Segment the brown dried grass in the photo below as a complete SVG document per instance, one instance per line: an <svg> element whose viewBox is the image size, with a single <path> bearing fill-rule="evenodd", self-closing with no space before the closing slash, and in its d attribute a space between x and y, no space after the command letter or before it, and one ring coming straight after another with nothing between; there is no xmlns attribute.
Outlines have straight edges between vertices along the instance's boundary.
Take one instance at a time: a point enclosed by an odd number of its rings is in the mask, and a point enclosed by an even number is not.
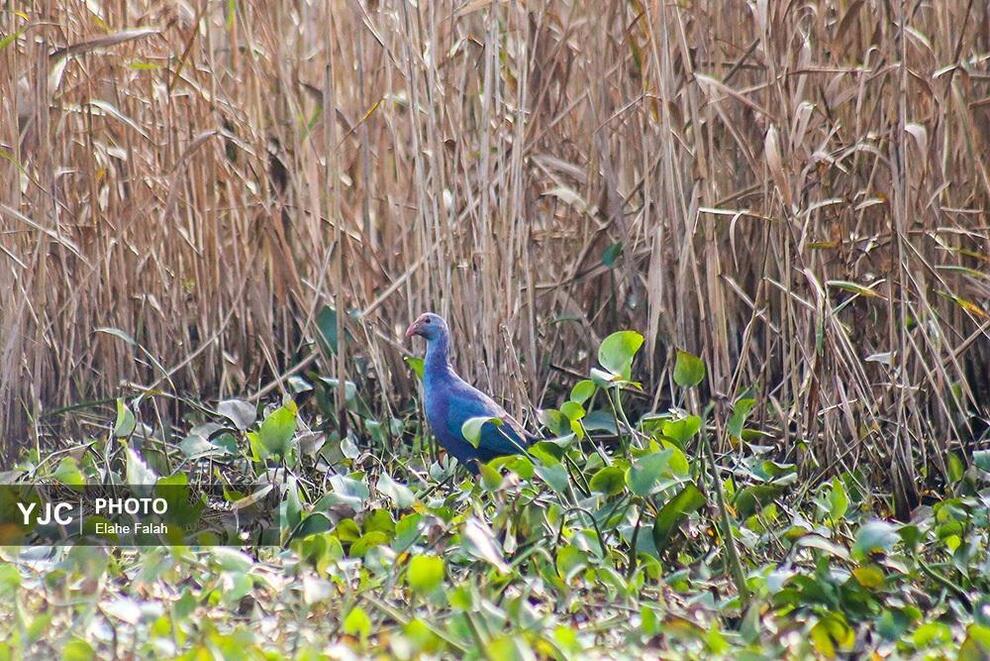
<svg viewBox="0 0 990 661"><path fill-rule="evenodd" d="M425 308L447 315L457 335L460 367L467 375L517 405L538 402L566 368L585 370L598 340L616 327L639 327L647 336L646 384L658 404L669 399L672 349L679 347L704 355L723 421L731 395L752 384L763 407L761 422L785 448L805 442L819 470L866 463L910 491L922 465L942 468L946 450L977 437L972 415L990 399L990 232L986 209L990 193L990 9L973 0L806 0L802 2L418 2L119 2L42 2L0 15L3 34L23 33L0 50L0 281L5 301L0 318L0 431L9 444L28 441L45 415L60 406L154 386L211 397L257 391L293 366L300 341L313 337L313 314L324 302L364 312L345 351L369 357L386 404L412 392L397 346L402 325ZM611 270L600 258L611 243L622 243L623 255ZM119 328L136 338L140 349L95 328Z"/></svg>

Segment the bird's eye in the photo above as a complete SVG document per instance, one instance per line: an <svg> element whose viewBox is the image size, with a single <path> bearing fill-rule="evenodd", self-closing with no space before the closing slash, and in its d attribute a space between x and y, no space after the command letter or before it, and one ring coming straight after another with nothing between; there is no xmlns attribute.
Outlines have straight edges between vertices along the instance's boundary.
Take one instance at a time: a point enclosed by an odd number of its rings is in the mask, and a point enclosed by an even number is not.
<svg viewBox="0 0 990 661"><path fill-rule="evenodd" d="M431 323L431 319L430 318L426 318L428 319L425 319L424 323L429 324Z"/></svg>

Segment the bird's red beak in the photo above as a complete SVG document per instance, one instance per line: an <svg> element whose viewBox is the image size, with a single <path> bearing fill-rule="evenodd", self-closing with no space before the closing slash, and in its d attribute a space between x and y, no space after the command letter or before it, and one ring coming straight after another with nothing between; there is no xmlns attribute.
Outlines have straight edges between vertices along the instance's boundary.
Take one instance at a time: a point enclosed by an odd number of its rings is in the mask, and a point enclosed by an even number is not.
<svg viewBox="0 0 990 661"><path fill-rule="evenodd" d="M411 324L407 329L405 333L405 337L409 338L417 334L420 328L419 319Z"/></svg>

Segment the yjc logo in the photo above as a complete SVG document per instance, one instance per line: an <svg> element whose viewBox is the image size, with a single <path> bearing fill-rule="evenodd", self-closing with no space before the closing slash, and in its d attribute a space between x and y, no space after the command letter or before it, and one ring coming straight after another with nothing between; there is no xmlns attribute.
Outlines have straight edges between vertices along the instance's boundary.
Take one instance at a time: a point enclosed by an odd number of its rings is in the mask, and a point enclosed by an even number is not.
<svg viewBox="0 0 990 661"><path fill-rule="evenodd" d="M41 514L37 517L36 522L41 525L47 525L54 522L60 525L67 525L72 523L71 511L73 506L72 503L63 502L54 504L50 503L45 503ZM17 505L23 516L23 525L28 526L30 523L30 517L38 503L33 503L27 504L18 502Z"/></svg>

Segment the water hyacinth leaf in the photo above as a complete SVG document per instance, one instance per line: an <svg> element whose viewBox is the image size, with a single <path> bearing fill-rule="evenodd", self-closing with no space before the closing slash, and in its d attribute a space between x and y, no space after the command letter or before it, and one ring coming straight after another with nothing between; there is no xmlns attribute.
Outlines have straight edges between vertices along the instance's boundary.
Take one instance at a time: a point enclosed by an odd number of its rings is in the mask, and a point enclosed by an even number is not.
<svg viewBox="0 0 990 661"><path fill-rule="evenodd" d="M963 462L957 453L953 452L949 454L947 463L949 482L955 483L961 480L964 474L965 470Z"/></svg>
<svg viewBox="0 0 990 661"><path fill-rule="evenodd" d="M692 513L698 510L707 502L704 495L694 482L687 485L663 506L657 516L653 529L653 536L656 547L660 552L664 550L674 530Z"/></svg>
<svg viewBox="0 0 990 661"><path fill-rule="evenodd" d="M224 547L216 547L211 550L213 559L222 570L240 573L246 572L254 565L254 560L247 554L234 548Z"/></svg>
<svg viewBox="0 0 990 661"><path fill-rule="evenodd" d="M966 630L966 637L962 644L958 658L962 661L975 661L990 658L990 624L971 623Z"/></svg>
<svg viewBox="0 0 990 661"><path fill-rule="evenodd" d="M491 423L497 426L503 424L503 421L497 417L478 416L470 418L463 423L461 429L462 434L467 441L476 448L480 445L482 429L485 424Z"/></svg>
<svg viewBox="0 0 990 661"><path fill-rule="evenodd" d="M888 553L901 538L897 533L898 527L888 522L879 520L873 520L862 526L857 533L852 550L853 555L861 560L877 553Z"/></svg>
<svg viewBox="0 0 990 661"><path fill-rule="evenodd" d="M835 658L838 652L848 653L852 651L855 645L856 639L855 631L849 626L842 614L838 613L829 613L812 627L810 637L815 649L822 655L828 658Z"/></svg>
<svg viewBox="0 0 990 661"><path fill-rule="evenodd" d="M499 468L503 467L517 475L525 480L531 479L535 473L535 468L530 458L524 455L515 454L496 458L488 463L494 467Z"/></svg>
<svg viewBox="0 0 990 661"><path fill-rule="evenodd" d="M134 432L136 425L136 419L132 410L126 404L123 399L118 398L116 401L117 415L114 426L113 435L117 438L125 438L129 436Z"/></svg>
<svg viewBox="0 0 990 661"><path fill-rule="evenodd" d="M745 487L737 492L734 503L739 515L745 518L754 514L772 501L784 491L785 486L778 484L758 484Z"/></svg>
<svg viewBox="0 0 990 661"><path fill-rule="evenodd" d="M424 374L425 364L423 358L414 356L404 356L403 359L407 365L421 381Z"/></svg>
<svg viewBox="0 0 990 661"><path fill-rule="evenodd" d="M257 412L256 407L243 400L230 399L219 402L217 409L218 413L234 423L238 430L243 431L247 430L255 421L257 417Z"/></svg>
<svg viewBox="0 0 990 661"><path fill-rule="evenodd" d="M496 469L486 463L480 463L478 467L481 478L481 484L484 491L493 492L501 487L503 479L501 473Z"/></svg>
<svg viewBox="0 0 990 661"><path fill-rule="evenodd" d="M584 379L579 381L572 387L569 399L572 401L583 405L594 393L596 389L595 383L589 379Z"/></svg>
<svg viewBox="0 0 990 661"><path fill-rule="evenodd" d="M704 363L701 358L685 351L677 350L673 377L676 384L685 388L697 386L704 378L706 370Z"/></svg>
<svg viewBox="0 0 990 661"><path fill-rule="evenodd" d="M82 486L85 482L85 478L78 466L76 459L68 455L62 459L53 475L54 479L63 484L69 486Z"/></svg>
<svg viewBox="0 0 990 661"><path fill-rule="evenodd" d="M333 494L339 503L347 505L356 510L361 510L365 502L370 497L370 490L364 481L341 475L334 475L329 480L333 490Z"/></svg>
<svg viewBox="0 0 990 661"><path fill-rule="evenodd" d="M661 426L663 436L669 438L682 449L685 447L686 443L700 431L702 424L701 417L692 415L676 420L664 421Z"/></svg>
<svg viewBox="0 0 990 661"><path fill-rule="evenodd" d="M361 558L365 556L369 550L379 546L384 546L389 543L390 539L388 534L379 530L375 530L362 535L358 540L354 542L349 550L349 556L353 558Z"/></svg>
<svg viewBox="0 0 990 661"><path fill-rule="evenodd" d="M588 557L586 553L573 545L566 545L557 552L556 563L555 562L557 572L562 576L565 582L569 582L584 569L588 566Z"/></svg>
<svg viewBox="0 0 990 661"><path fill-rule="evenodd" d="M668 448L639 458L626 472L626 482L630 489L635 495L643 496L650 495L662 476L671 476L668 468L674 449Z"/></svg>
<svg viewBox="0 0 990 661"><path fill-rule="evenodd" d="M572 401L566 401L561 405L560 412L572 422L578 421L586 415L584 407L579 403Z"/></svg>
<svg viewBox="0 0 990 661"><path fill-rule="evenodd" d="M844 517L848 509L849 503L849 499L843 484L839 477L834 477L831 483L831 488L829 492L829 515L833 522L838 522Z"/></svg>
<svg viewBox="0 0 990 661"><path fill-rule="evenodd" d="M298 525L301 520L302 510L302 504L298 490L297 481L295 477L289 476L286 481L284 496L280 507L282 511L283 520L290 528Z"/></svg>
<svg viewBox="0 0 990 661"><path fill-rule="evenodd" d="M644 342L644 338L640 333L626 330L613 333L604 339L599 348L599 364L614 375L618 375L627 380L631 377L631 368L634 357Z"/></svg>
<svg viewBox="0 0 990 661"><path fill-rule="evenodd" d="M569 477L566 469L562 464L559 463L551 465L536 465L535 470L536 474L548 484L553 490L559 494L567 494L569 487Z"/></svg>
<svg viewBox="0 0 990 661"><path fill-rule="evenodd" d="M757 400L750 398L745 398L737 401L733 408L733 412L727 424L727 432L734 438L741 439L745 422L749 414L755 406Z"/></svg>
<svg viewBox="0 0 990 661"><path fill-rule="evenodd" d="M415 502L415 497L412 491L405 485L397 482L388 474L383 472L378 479L376 487L378 491L388 497L397 508L402 509L410 508Z"/></svg>
<svg viewBox="0 0 990 661"><path fill-rule="evenodd" d="M332 354L336 354L338 348L337 325L337 313L335 309L327 305L323 305L316 317L316 323L319 333L318 337L325 350Z"/></svg>
<svg viewBox="0 0 990 661"><path fill-rule="evenodd" d="M344 387L345 401L350 402L356 398L357 394L357 388L356 384L349 380L345 380ZM337 378L327 377L319 377L319 381L327 387L330 392L337 392L339 381Z"/></svg>
<svg viewBox="0 0 990 661"><path fill-rule="evenodd" d="M881 568L877 565L873 564L863 566L853 569L853 574L858 583L865 588L871 590L875 590L883 584L884 578L884 574Z"/></svg>
<svg viewBox="0 0 990 661"><path fill-rule="evenodd" d="M63 647L61 653L61 657L62 661L88 661L97 658L94 649L88 642L81 638L75 637L67 642Z"/></svg>
<svg viewBox="0 0 990 661"><path fill-rule="evenodd" d="M413 557L410 561L406 576L408 585L413 592L419 594L427 594L439 588L445 577L445 566L443 558L433 555L419 555Z"/></svg>
<svg viewBox="0 0 990 661"><path fill-rule="evenodd" d="M990 450L981 450L973 452L973 461L975 466L979 469L986 472L990 472Z"/></svg>
<svg viewBox="0 0 990 661"><path fill-rule="evenodd" d="M509 568L504 559L502 552L493 532L486 523L475 517L471 517L465 523L462 530L462 534L465 550L475 557L491 564L504 573L509 573Z"/></svg>
<svg viewBox="0 0 990 661"><path fill-rule="evenodd" d="M293 447L293 439L297 424L297 405L290 400L287 404L274 410L266 417L257 433L258 440L268 456L288 457Z"/></svg>
<svg viewBox="0 0 990 661"><path fill-rule="evenodd" d="M615 466L608 466L599 470L594 474L589 482L591 490L599 493L603 493L607 495L614 495L623 491L625 487L625 472L621 467Z"/></svg>
<svg viewBox="0 0 990 661"><path fill-rule="evenodd" d="M550 441L538 441L528 448L528 454L542 464L550 466L559 464L564 453L564 447L557 443Z"/></svg>
<svg viewBox="0 0 990 661"><path fill-rule="evenodd" d="M127 458L126 465L126 479L129 484L134 485L153 485L157 482L158 476L132 448L126 447L126 454Z"/></svg>
<svg viewBox="0 0 990 661"><path fill-rule="evenodd" d="M314 388L313 384L306 379L299 375L292 375L288 377L287 382L289 387L289 391L295 395L303 393L311 392Z"/></svg>
<svg viewBox="0 0 990 661"><path fill-rule="evenodd" d="M590 431L603 431L615 435L619 434L614 415L609 412L600 409L589 412L582 420L582 424L585 430Z"/></svg>
<svg viewBox="0 0 990 661"><path fill-rule="evenodd" d="M200 435L194 434L189 434L179 445L180 450L189 458L199 458L211 455L219 455L224 454L224 450L214 445Z"/></svg>
<svg viewBox="0 0 990 661"><path fill-rule="evenodd" d="M343 630L346 634L360 638L362 641L367 639L371 632L372 624L369 617L363 608L356 606L350 610L343 622Z"/></svg>
<svg viewBox="0 0 990 661"><path fill-rule="evenodd" d="M568 418L560 411L556 409L543 409L538 412L538 419L551 433L559 436L570 432L570 426Z"/></svg>

